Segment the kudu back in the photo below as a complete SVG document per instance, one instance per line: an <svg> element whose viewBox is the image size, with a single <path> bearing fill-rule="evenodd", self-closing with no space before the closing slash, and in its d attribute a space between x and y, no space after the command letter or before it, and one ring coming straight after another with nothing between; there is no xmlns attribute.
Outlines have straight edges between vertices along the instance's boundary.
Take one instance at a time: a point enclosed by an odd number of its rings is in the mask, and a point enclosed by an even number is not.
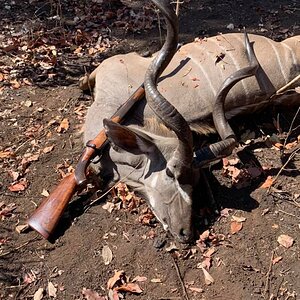
<svg viewBox="0 0 300 300"><path fill-rule="evenodd" d="M121 126L104 121L107 134L110 144L103 152L98 162L93 166L97 173L111 185L121 179L146 198L154 213L165 229L169 229L174 236L183 242L189 241L192 235L192 192L199 179L199 169L193 167L191 146L198 144L200 136L214 130L209 124L218 92L225 79L238 70L249 65L243 34L231 33L200 40L180 47L159 80L158 89L164 100L162 106L170 102L167 108L167 116L159 115L160 108L154 108L146 99L140 102L129 115L126 122ZM254 77L245 79L235 85L228 94L225 105L226 116L230 117L242 113L251 113L271 103L300 104L300 96L297 92L271 97L276 91L300 73L300 36L296 36L279 43L264 37L250 34L249 37L252 47L260 65ZM103 127L103 120L113 114L120 105L143 83L146 72L156 72L156 78L161 70L149 70L149 66L154 58L144 58L135 53L117 55L104 61L94 70L89 79L90 85L94 86L94 102L87 112L84 137L85 142L92 139ZM185 119L188 125L175 121L173 125L166 122L173 113L174 106L177 113ZM168 1L152 1L158 6L169 6ZM183 132L175 129L177 123L183 128ZM192 138L189 128L196 132ZM158 80L154 77L153 84ZM173 12L172 18L177 18Z"/></svg>

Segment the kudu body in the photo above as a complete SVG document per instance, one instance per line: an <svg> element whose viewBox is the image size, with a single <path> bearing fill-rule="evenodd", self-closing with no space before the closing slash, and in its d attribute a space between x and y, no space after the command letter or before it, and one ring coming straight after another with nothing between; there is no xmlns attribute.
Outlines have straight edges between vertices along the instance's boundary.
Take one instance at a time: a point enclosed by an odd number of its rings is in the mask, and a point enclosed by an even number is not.
<svg viewBox="0 0 300 300"><path fill-rule="evenodd" d="M198 41L182 46L176 53L159 80L158 89L161 92L153 91L158 77L168 62L154 71L153 58L144 58L135 53L114 56L104 61L89 77L89 85L94 88L94 102L88 111L85 127L84 142L91 140L103 127L103 120L110 145L102 151L100 158L93 166L96 171L111 184L117 181L122 180L145 196L160 222L176 237L185 242L191 238L192 191L199 177L199 170L192 166L193 146L197 145L201 135L213 131L210 121L218 92L224 80L237 71L249 65L243 34L235 33L221 35ZM258 35L249 35L250 42L260 65L256 72L255 77L247 78L237 84L230 90L225 103L226 116L230 117L244 112L251 113L271 103L285 102L287 104L300 103L300 94L294 93L270 98L279 89L300 73L300 36L296 36L279 43ZM145 87L147 99L141 101L130 114L123 126L113 124L104 119L111 115L134 90L143 83L146 72ZM159 101L160 93L172 104L166 107L166 115L160 113ZM172 115L178 115L174 108L178 110L179 119L172 124L167 124ZM172 34L168 33L167 39L173 38L172 52L176 41L176 29ZM153 2L162 10L162 6L168 6L168 1L155 1ZM156 55L156 60L171 60ZM194 132L192 136L189 127ZM176 17L173 13L172 18Z"/></svg>

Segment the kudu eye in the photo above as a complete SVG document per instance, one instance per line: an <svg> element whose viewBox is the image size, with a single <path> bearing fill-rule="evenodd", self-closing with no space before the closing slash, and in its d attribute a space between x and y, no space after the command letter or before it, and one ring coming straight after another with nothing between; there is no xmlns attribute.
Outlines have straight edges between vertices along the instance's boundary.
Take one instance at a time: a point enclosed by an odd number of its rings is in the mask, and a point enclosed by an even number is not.
<svg viewBox="0 0 300 300"><path fill-rule="evenodd" d="M166 168L166 172L167 176L173 179L176 177L174 175L169 168Z"/></svg>

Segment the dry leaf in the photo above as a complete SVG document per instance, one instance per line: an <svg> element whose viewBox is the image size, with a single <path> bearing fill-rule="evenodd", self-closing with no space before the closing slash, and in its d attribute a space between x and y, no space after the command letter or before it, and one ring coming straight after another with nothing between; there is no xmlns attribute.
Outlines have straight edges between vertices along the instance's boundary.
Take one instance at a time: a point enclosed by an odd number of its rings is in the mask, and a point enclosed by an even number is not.
<svg viewBox="0 0 300 300"><path fill-rule="evenodd" d="M167 246L165 250L168 252L172 252L173 251L178 250L178 248L174 242L170 242L170 245L168 247Z"/></svg>
<svg viewBox="0 0 300 300"><path fill-rule="evenodd" d="M206 241L209 237L210 231L208 230L204 231L200 236L200 240L202 241Z"/></svg>
<svg viewBox="0 0 300 300"><path fill-rule="evenodd" d="M201 288L192 287L188 287L191 291L199 293L203 293L204 290Z"/></svg>
<svg viewBox="0 0 300 300"><path fill-rule="evenodd" d="M66 118L64 118L61 122L59 126L56 130L58 133L62 133L67 131L69 128L69 120Z"/></svg>
<svg viewBox="0 0 300 300"><path fill-rule="evenodd" d="M277 256L279 257L274 258L272 262L273 266L274 265L283 259L283 257L281 256Z"/></svg>
<svg viewBox="0 0 300 300"><path fill-rule="evenodd" d="M41 194L42 195L46 197L50 196L49 195L49 192L45 189L44 188Z"/></svg>
<svg viewBox="0 0 300 300"><path fill-rule="evenodd" d="M154 278L150 280L152 283L162 283L162 280L159 278Z"/></svg>
<svg viewBox="0 0 300 300"><path fill-rule="evenodd" d="M205 279L205 284L207 285L211 285L209 284L214 283L214 281L213 277L209 274L207 270L205 270L202 266L201 270L202 269Z"/></svg>
<svg viewBox="0 0 300 300"><path fill-rule="evenodd" d="M212 247L208 249L208 250L202 255L206 257L210 257L216 252L216 248L214 247Z"/></svg>
<svg viewBox="0 0 300 300"><path fill-rule="evenodd" d="M107 283L107 289L112 289L113 287L116 283L118 281L125 276L125 272L122 270L120 271L115 271L115 272L114 276L109 279Z"/></svg>
<svg viewBox="0 0 300 300"><path fill-rule="evenodd" d="M50 152L54 149L54 145L50 145L52 146L45 147L43 150L44 155L45 154Z"/></svg>
<svg viewBox="0 0 300 300"><path fill-rule="evenodd" d="M133 278L132 281L133 282L137 281L138 282L143 282L147 281L147 277L141 276L137 276Z"/></svg>
<svg viewBox="0 0 300 300"><path fill-rule="evenodd" d="M108 245L104 245L102 251L102 257L105 265L109 265L113 258L113 255L111 250Z"/></svg>
<svg viewBox="0 0 300 300"><path fill-rule="evenodd" d="M300 87L296 87L295 90L296 92L300 94Z"/></svg>
<svg viewBox="0 0 300 300"><path fill-rule="evenodd" d="M28 107L28 108L32 106L33 105L32 101L28 100L27 100L24 102L24 106Z"/></svg>
<svg viewBox="0 0 300 300"><path fill-rule="evenodd" d="M285 146L285 147L288 151L289 150L297 146L298 142L299 141L293 141L295 142L287 143Z"/></svg>
<svg viewBox="0 0 300 300"><path fill-rule="evenodd" d="M49 297L57 298L56 297L57 287L56 289L52 282L49 281L48 284L48 293Z"/></svg>
<svg viewBox="0 0 300 300"><path fill-rule="evenodd" d="M242 229L243 225L241 222L232 221L231 224L231 233L234 234L238 232Z"/></svg>
<svg viewBox="0 0 300 300"><path fill-rule="evenodd" d="M29 227L29 225L27 224L23 225L20 225L16 226L16 231L20 234L26 231Z"/></svg>
<svg viewBox="0 0 300 300"><path fill-rule="evenodd" d="M143 292L141 288L140 288L138 284L134 283L127 283L119 287L115 288L115 290L125 292L129 292L137 294L139 294Z"/></svg>
<svg viewBox="0 0 300 300"><path fill-rule="evenodd" d="M232 216L232 220L238 222L243 222L247 219L244 217Z"/></svg>
<svg viewBox="0 0 300 300"><path fill-rule="evenodd" d="M6 158L10 158L15 156L14 152L10 151L0 151L0 159Z"/></svg>
<svg viewBox="0 0 300 300"><path fill-rule="evenodd" d="M39 288L35 293L33 299L34 300L41 300L43 298L44 290L43 288Z"/></svg>
<svg viewBox="0 0 300 300"><path fill-rule="evenodd" d="M83 288L82 292L82 296L83 295L85 299L90 300L107 300L107 298L103 296L101 296L96 292L89 289Z"/></svg>
<svg viewBox="0 0 300 300"><path fill-rule="evenodd" d="M15 79L13 80L11 80L10 83L13 89L17 89L20 88L21 84Z"/></svg>
<svg viewBox="0 0 300 300"><path fill-rule="evenodd" d="M271 187L274 181L272 177L273 176L268 176L264 183L260 186L260 188L267 189Z"/></svg>
<svg viewBox="0 0 300 300"><path fill-rule="evenodd" d="M14 184L13 184L7 188L12 192L16 192L23 191L28 187L28 183L26 179L27 178L22 178L20 181Z"/></svg>
<svg viewBox="0 0 300 300"><path fill-rule="evenodd" d="M12 213L16 208L17 207L15 203L11 203L7 205L3 202L1 202L0 205L0 216L8 217L12 215Z"/></svg>
<svg viewBox="0 0 300 300"><path fill-rule="evenodd" d="M20 176L19 172L14 171L10 170L9 169L8 173L10 177L11 177L13 181L16 181Z"/></svg>
<svg viewBox="0 0 300 300"><path fill-rule="evenodd" d="M277 240L279 244L285 247L285 248L289 248L293 245L294 239L291 237L287 235L283 234L279 236Z"/></svg>

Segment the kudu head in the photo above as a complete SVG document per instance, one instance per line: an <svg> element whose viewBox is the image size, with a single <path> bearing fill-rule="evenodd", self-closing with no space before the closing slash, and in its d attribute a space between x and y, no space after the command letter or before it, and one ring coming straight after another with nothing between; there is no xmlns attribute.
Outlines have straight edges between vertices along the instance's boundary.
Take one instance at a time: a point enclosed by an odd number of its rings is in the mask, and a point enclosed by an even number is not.
<svg viewBox="0 0 300 300"><path fill-rule="evenodd" d="M188 242L192 236L192 192L196 177L197 170L192 169L193 152L192 147L192 134L188 124L180 114L158 91L156 86L158 78L170 62L177 49L178 41L178 22L177 17L168 0L151 0L165 17L167 26L167 35L165 43L150 65L146 73L144 85L147 103L154 112L154 117L159 119L160 127L166 128L161 130L168 133L147 130L146 126L142 128L134 127L126 127L104 119L104 125L110 144L126 155L135 155L135 162L139 161L142 166L133 171L138 180L143 186L142 191L148 199L153 212L166 229L182 242ZM127 179L131 179L127 174Z"/></svg>

